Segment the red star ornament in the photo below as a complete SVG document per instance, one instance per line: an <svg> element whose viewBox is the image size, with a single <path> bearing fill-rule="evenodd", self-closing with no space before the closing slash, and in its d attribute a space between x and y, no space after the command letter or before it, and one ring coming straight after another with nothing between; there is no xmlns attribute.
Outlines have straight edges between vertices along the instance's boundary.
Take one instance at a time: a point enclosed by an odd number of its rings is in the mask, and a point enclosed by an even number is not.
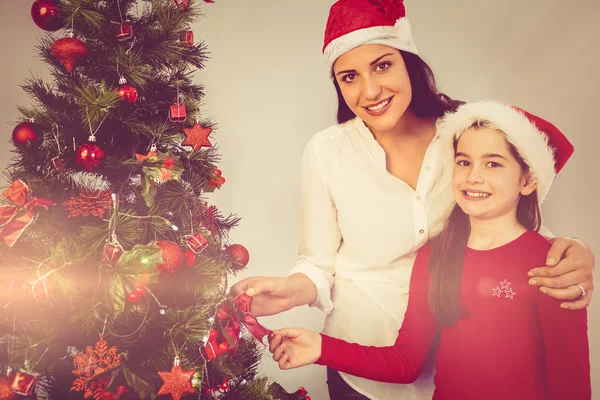
<svg viewBox="0 0 600 400"><path fill-rule="evenodd" d="M213 147L208 138L212 131L212 128L203 128L200 124L196 124L191 128L183 128L186 138L182 144L182 145L187 146L192 146L193 151L197 151L201 149L201 147Z"/></svg>
<svg viewBox="0 0 600 400"><path fill-rule="evenodd" d="M158 393L158 395L165 395L170 394L174 400L180 400L184 393L194 393L195 391L191 384L191 380L195 372L194 370L184 371L178 364L172 368L171 372L158 372L158 373L163 381L163 384Z"/></svg>

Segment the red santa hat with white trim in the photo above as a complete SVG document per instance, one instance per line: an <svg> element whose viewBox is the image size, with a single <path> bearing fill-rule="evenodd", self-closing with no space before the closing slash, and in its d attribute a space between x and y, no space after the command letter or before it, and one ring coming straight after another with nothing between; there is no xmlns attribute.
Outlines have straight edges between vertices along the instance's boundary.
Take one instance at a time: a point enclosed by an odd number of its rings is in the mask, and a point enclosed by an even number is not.
<svg viewBox="0 0 600 400"><path fill-rule="evenodd" d="M331 6L325 31L323 51L328 69L331 73L334 62L343 54L361 45L368 44L381 44L418 55L417 49L411 35L411 28L406 16L403 0L339 0Z"/></svg>
<svg viewBox="0 0 600 400"><path fill-rule="evenodd" d="M574 147L559 129L551 123L520 108L503 103L491 101L481 101L462 105L454 112L445 115L438 126L438 134L443 136L450 135L457 140L464 132L477 123L486 123L489 127L500 130L505 134L508 141L514 146L537 180L538 201L540 205L545 198L556 175L563 167L574 152Z"/></svg>

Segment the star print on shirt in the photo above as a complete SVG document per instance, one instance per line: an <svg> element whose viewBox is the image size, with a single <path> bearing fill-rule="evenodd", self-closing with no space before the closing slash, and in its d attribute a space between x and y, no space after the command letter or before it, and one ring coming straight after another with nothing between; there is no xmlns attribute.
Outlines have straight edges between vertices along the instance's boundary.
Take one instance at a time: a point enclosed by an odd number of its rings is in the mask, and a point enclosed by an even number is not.
<svg viewBox="0 0 600 400"><path fill-rule="evenodd" d="M506 294L504 298L508 298L512 300L516 294L511 287L511 283L509 282L505 279L504 281L500 282L499 286L495 287L497 288L492 288L492 295L496 297L500 298L502 293Z"/></svg>

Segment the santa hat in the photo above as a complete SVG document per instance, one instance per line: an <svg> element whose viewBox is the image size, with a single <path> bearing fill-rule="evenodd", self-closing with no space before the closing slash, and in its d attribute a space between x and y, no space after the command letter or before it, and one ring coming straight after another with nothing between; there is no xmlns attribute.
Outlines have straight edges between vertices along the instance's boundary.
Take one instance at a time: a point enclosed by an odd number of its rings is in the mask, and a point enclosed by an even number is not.
<svg viewBox="0 0 600 400"><path fill-rule="evenodd" d="M547 194L556 174L560 171L574 152L574 147L558 128L549 122L522 109L503 103L488 101L481 101L462 105L453 113L446 114L438 127L438 135L452 135L457 140L462 133L478 122L483 122L505 134L508 141L514 146L537 180L538 198L540 205Z"/></svg>
<svg viewBox="0 0 600 400"><path fill-rule="evenodd" d="M331 6L325 31L323 51L328 69L331 73L334 62L343 54L361 45L368 44L381 44L418 55L416 47L411 34L411 28L406 16L403 0L339 0Z"/></svg>

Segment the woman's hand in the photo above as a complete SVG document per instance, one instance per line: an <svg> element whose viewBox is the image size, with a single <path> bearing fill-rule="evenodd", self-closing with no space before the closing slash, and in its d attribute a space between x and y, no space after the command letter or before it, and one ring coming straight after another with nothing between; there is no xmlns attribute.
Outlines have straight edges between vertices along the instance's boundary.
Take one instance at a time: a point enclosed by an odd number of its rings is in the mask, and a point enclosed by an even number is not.
<svg viewBox="0 0 600 400"><path fill-rule="evenodd" d="M317 361L321 355L322 343L322 339L320 334L313 331L300 328L288 328L274 331L270 343L269 349L273 354L273 359L278 362L280 369L285 370L291 369L311 364Z"/></svg>
<svg viewBox="0 0 600 400"><path fill-rule="evenodd" d="M541 286L540 291L552 297L563 300L575 300L562 303L560 307L571 310L576 310L589 307L594 287L593 274L595 266L595 257L591 250L577 240L566 238L557 238L553 243L548 253L546 266L533 269L527 274L531 277L529 285Z"/></svg>
<svg viewBox="0 0 600 400"><path fill-rule="evenodd" d="M257 317L277 314L290 309L298 305L309 304L315 301L317 293L315 286L309 278L303 274L295 274L287 278L281 277L252 277L244 279L231 287L230 291L232 295L236 296L244 292L253 298L250 312Z"/></svg>

